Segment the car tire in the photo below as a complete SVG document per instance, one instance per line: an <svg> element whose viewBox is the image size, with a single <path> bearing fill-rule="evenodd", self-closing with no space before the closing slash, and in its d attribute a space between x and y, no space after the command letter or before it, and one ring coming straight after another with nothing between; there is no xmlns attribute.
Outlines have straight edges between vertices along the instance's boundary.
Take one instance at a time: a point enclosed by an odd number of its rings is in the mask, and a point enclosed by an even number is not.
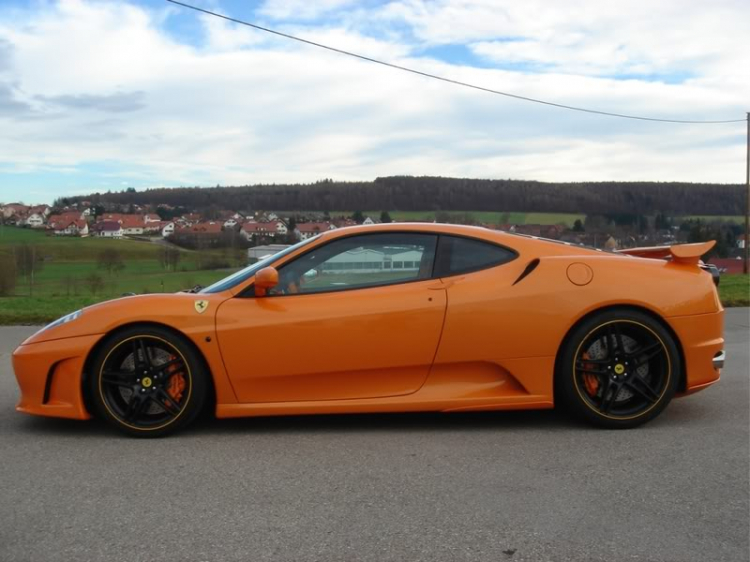
<svg viewBox="0 0 750 562"><path fill-rule="evenodd" d="M185 338L167 329L153 326L133 326L120 331L108 337L97 350L87 377L87 391L96 413L114 427L129 435L139 437L162 437L184 428L191 423L202 410L210 390L208 375L204 361Z"/></svg>
<svg viewBox="0 0 750 562"><path fill-rule="evenodd" d="M597 426L612 429L624 429L636 427L658 416L672 399L677 389L682 368L679 350L673 336L659 321L647 314L636 310L614 309L598 313L586 319L573 329L566 341L559 357L555 383L556 401L566 410L578 418Z"/></svg>

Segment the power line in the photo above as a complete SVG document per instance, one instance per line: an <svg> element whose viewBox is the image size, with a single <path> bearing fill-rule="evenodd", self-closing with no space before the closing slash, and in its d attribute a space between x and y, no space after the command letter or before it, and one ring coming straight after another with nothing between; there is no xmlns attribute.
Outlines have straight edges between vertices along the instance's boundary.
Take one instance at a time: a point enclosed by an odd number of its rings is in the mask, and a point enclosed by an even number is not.
<svg viewBox="0 0 750 562"><path fill-rule="evenodd" d="M299 42L391 68L452 84L507 97L559 108L593 114L629 119L657 122L689 124L719 124L745 122L747 119L719 120L684 120L656 118L616 113L597 110L567 105L510 93L476 85L452 79L369 57L288 34L221 14L181 2L177 0L165 0L171 3L216 17Z"/></svg>

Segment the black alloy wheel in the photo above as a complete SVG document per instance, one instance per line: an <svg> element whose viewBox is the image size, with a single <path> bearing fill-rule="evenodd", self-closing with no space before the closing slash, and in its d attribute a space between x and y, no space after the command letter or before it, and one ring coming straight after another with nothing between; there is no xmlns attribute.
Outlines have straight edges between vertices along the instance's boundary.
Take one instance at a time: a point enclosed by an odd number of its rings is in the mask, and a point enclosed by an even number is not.
<svg viewBox="0 0 750 562"><path fill-rule="evenodd" d="M206 394L206 377L203 363L192 348L180 337L166 330L150 327L129 329L114 336L103 345L94 361L89 383L90 396L97 410L108 422L128 434L147 437L162 436L190 423L202 408Z"/></svg>
<svg viewBox="0 0 750 562"><path fill-rule="evenodd" d="M661 324L650 316L637 311L611 311L594 316L574 330L561 357L560 370L556 379L556 393L566 407L580 417L601 426L613 428L625 428L637 426L653 418L664 409L675 393L681 368L679 355L673 337Z"/></svg>

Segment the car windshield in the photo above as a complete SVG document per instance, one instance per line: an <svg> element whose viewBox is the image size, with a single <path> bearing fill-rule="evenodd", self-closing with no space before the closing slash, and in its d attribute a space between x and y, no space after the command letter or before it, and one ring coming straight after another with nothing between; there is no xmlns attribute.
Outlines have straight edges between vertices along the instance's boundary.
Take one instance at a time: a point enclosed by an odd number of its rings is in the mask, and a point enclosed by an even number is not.
<svg viewBox="0 0 750 562"><path fill-rule="evenodd" d="M259 270L270 265L279 259L310 243L318 237L316 236L291 246L277 253L267 257L205 288L200 291L200 293L218 293L232 288L242 283L254 275Z"/></svg>

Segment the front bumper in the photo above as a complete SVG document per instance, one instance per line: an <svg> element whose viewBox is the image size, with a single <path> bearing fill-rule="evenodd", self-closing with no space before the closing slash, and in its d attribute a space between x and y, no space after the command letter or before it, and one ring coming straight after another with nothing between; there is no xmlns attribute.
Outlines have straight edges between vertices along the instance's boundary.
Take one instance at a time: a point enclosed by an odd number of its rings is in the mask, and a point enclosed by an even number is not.
<svg viewBox="0 0 750 562"><path fill-rule="evenodd" d="M717 382L720 378L720 371L724 363L724 340L723 336L724 318L724 310L715 313L669 318L669 322L676 333L682 346L684 358L685 384L682 394L691 394L707 387Z"/></svg>
<svg viewBox="0 0 750 562"><path fill-rule="evenodd" d="M85 361L89 352L102 335L89 335L21 345L14 352L12 358L14 372L21 392L21 398L15 410L30 414L83 420L91 417L85 406L82 389L82 380Z"/></svg>

